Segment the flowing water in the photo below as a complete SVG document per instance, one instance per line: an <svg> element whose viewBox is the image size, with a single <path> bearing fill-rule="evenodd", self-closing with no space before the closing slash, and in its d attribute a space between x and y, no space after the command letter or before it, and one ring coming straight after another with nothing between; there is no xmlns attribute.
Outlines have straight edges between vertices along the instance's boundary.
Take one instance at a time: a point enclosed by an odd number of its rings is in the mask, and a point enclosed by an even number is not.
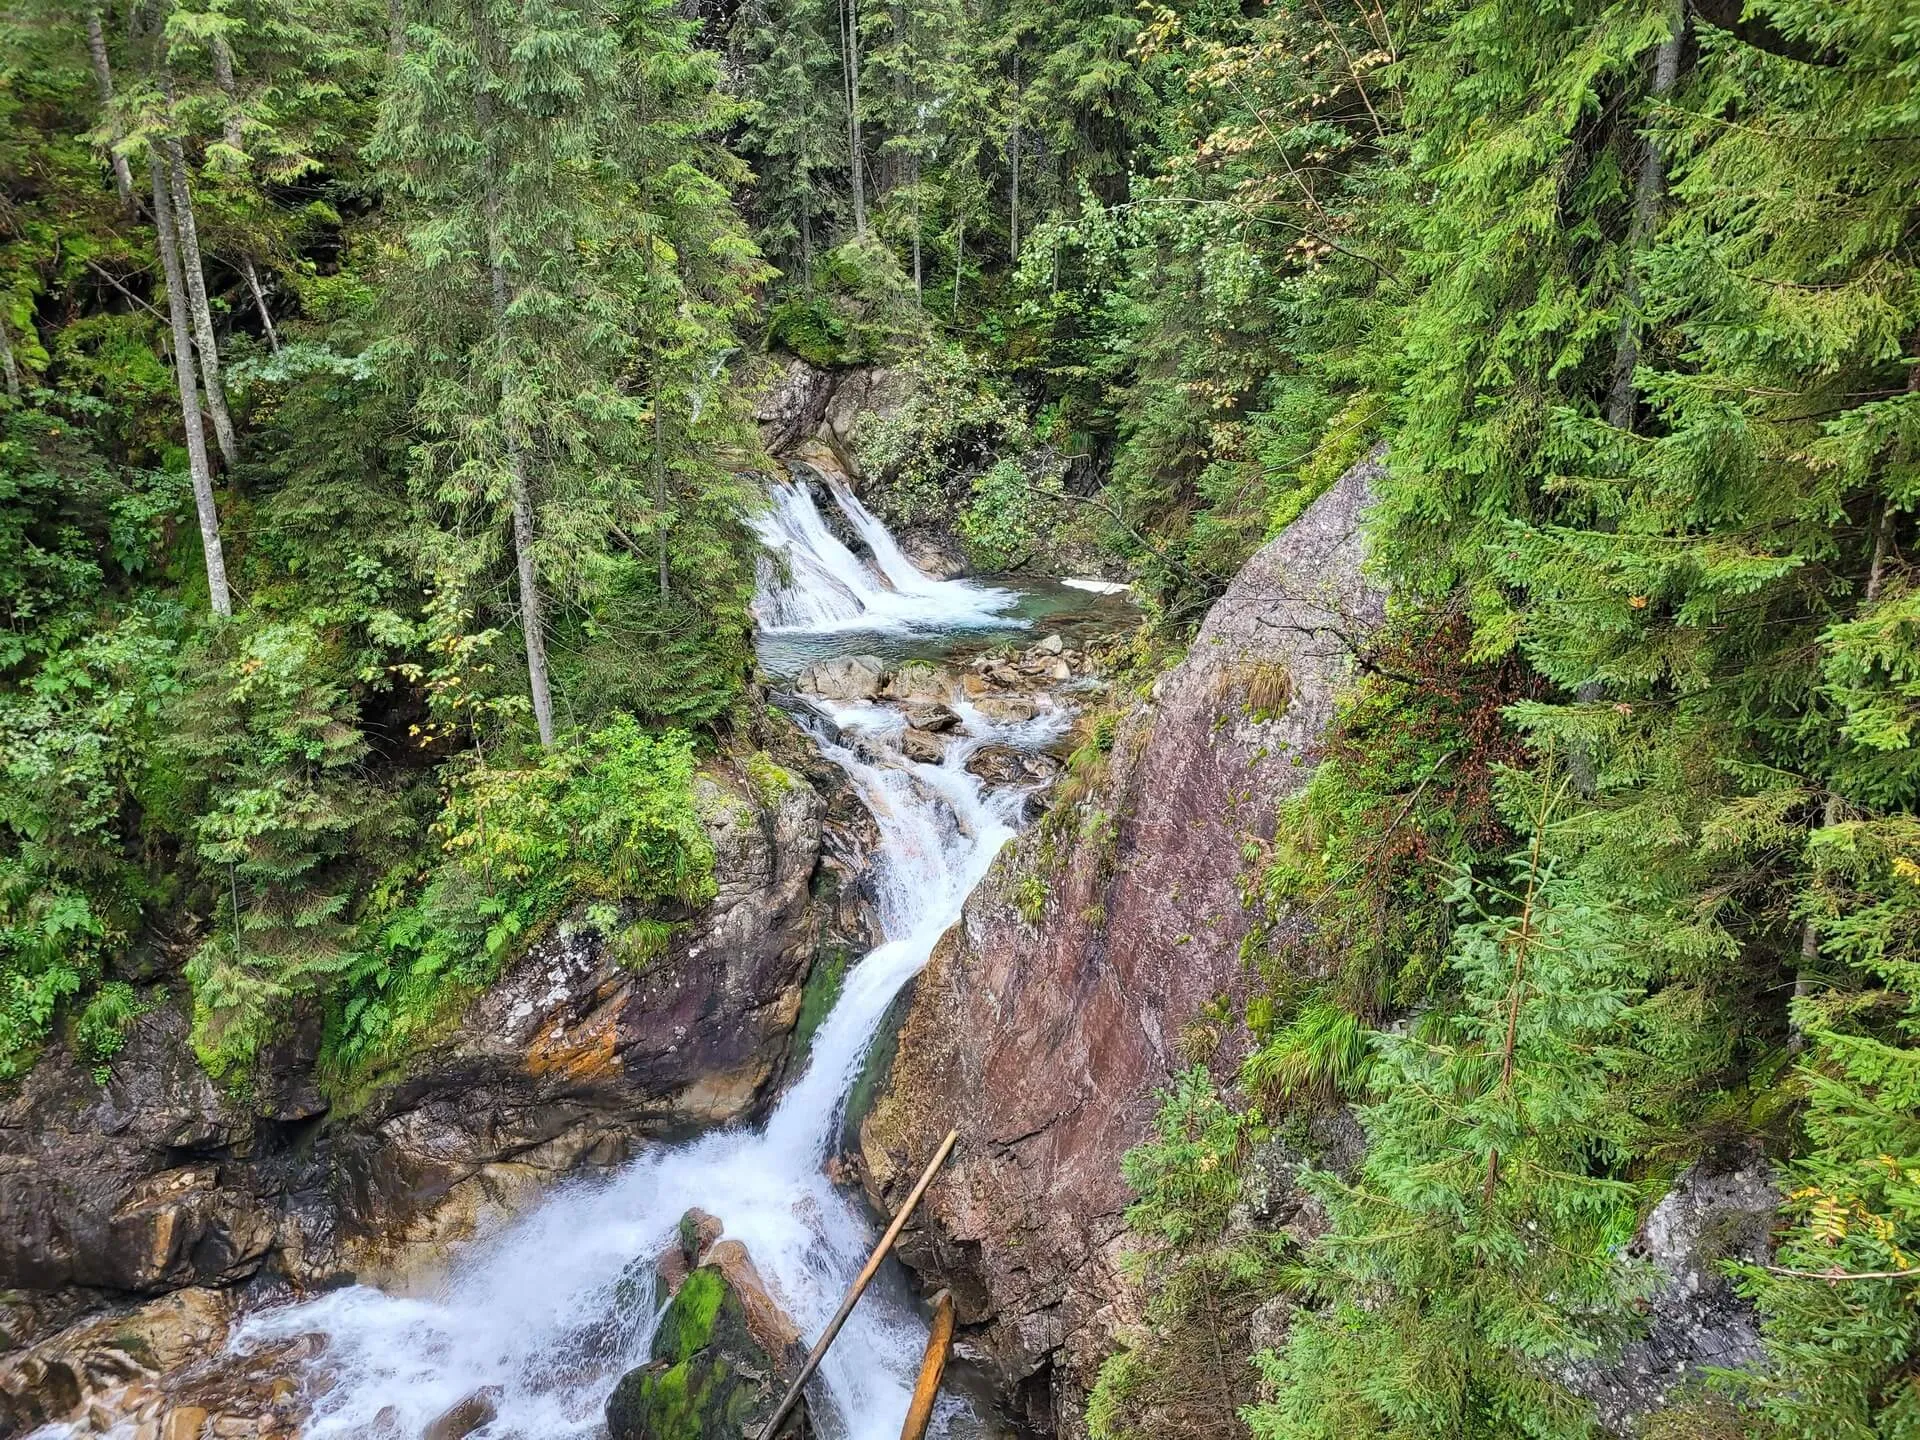
<svg viewBox="0 0 1920 1440"><path fill-rule="evenodd" d="M322 1335L308 1436L417 1435L426 1423L480 1386L499 1386L498 1418L476 1434L486 1440L552 1440L601 1434L601 1408L619 1374L644 1360L663 1297L653 1294L651 1268L689 1206L711 1211L748 1249L769 1286L811 1341L822 1329L877 1237L864 1207L828 1181L823 1167L839 1136L842 1108L890 1002L921 967L1010 833L1024 797L1016 790L987 791L963 765L982 743L1039 748L1057 737L1067 715L1059 709L1021 725L997 727L961 703L963 732L940 765L909 763L897 748L903 717L889 705L796 704L796 711L872 812L878 835L866 878L883 942L849 971L836 1004L812 1041L808 1066L761 1128L717 1131L685 1145L656 1147L610 1177L565 1185L525 1217L462 1249L437 1292L410 1298L359 1285L250 1318L235 1335L239 1352L290 1336ZM906 559L885 528L844 487L823 486L871 560L834 537L807 485L779 481L759 526L769 548L755 610L769 643L803 638L812 653L851 653L864 645L831 645L825 637L933 636L1021 625L1014 591L928 577ZM830 1353L811 1392L816 1424L845 1440L894 1440L902 1420L927 1329L902 1283L870 1290Z"/></svg>

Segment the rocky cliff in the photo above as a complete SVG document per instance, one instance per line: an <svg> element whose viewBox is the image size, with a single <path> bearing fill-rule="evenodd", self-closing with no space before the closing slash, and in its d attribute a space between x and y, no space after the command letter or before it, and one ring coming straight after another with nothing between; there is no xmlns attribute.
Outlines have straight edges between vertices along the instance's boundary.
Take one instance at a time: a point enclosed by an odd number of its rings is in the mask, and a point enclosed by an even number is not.
<svg viewBox="0 0 1920 1440"><path fill-rule="evenodd" d="M617 944L578 916L553 928L468 1006L449 1033L351 1114L333 1114L312 1080L318 1023L299 1027L261 1067L255 1092L241 1097L214 1085L194 1060L182 1011L164 1005L139 1018L103 1086L87 1067L57 1049L0 1098L0 1436L66 1410L75 1396L163 1368L165 1346L102 1371L90 1362L101 1320L61 1327L98 1313L113 1331L174 1333L179 1303L141 1299L183 1291L193 1317L227 1319L241 1286L314 1288L357 1277L390 1280L435 1262L447 1240L468 1234L489 1215L517 1209L564 1172L623 1161L642 1143L752 1116L782 1078L813 958L841 915L813 898L817 884L838 899L825 795L797 773L759 764L714 766L696 782L702 819L717 852L718 896L677 928L667 953L634 967L620 962Z"/></svg>
<svg viewBox="0 0 1920 1440"><path fill-rule="evenodd" d="M950 1125L963 1139L901 1247L908 1262L953 1289L961 1312L1036 1425L1076 1434L1090 1376L1134 1302L1118 1268L1126 1194L1119 1161L1146 1133L1158 1090L1179 1067L1223 1056L1210 1015L1242 986L1241 858L1248 845L1269 837L1278 801L1304 783L1360 638L1379 620L1383 598L1362 579L1360 519L1379 465L1372 460L1354 469L1249 563L1212 610L1185 658L1136 705L1110 721L1110 753L1077 781L1084 793L1003 857L918 981L891 1069L858 1137L870 1194L890 1210Z"/></svg>

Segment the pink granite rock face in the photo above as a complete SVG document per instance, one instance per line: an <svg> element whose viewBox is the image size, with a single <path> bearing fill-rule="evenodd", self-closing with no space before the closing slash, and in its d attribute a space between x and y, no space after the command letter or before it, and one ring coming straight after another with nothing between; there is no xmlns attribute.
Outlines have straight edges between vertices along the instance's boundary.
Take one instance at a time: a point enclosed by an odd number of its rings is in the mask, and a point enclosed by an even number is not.
<svg viewBox="0 0 1920 1440"><path fill-rule="evenodd" d="M1247 565L1212 609L1186 658L1158 681L1152 698L1119 721L1106 778L1056 819L1051 857L1031 836L998 864L918 981L889 1077L859 1136L871 1194L892 1209L950 1124L963 1139L901 1247L907 1261L954 1290L963 1323L984 1326L984 1340L1034 1423L1078 1434L1086 1385L1136 1303L1117 1267L1128 1195L1119 1162L1146 1135L1160 1087L1199 1057L1230 1063L1205 1017L1210 1005L1243 989L1243 855L1249 843L1270 838L1278 802L1304 785L1360 640L1381 618L1384 598L1362 578L1360 520L1380 464L1373 459L1355 467Z"/></svg>

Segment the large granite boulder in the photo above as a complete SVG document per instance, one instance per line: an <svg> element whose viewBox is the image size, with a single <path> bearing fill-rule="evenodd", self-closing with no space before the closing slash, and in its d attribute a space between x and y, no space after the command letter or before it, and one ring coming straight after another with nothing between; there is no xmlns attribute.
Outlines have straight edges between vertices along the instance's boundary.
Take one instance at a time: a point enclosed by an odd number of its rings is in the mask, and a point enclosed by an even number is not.
<svg viewBox="0 0 1920 1440"><path fill-rule="evenodd" d="M799 1331L774 1300L739 1241L712 1239L707 1217L695 1211L683 1221L676 1247L661 1263L662 1273L678 1280L653 1337L648 1363L623 1375L609 1398L605 1411L610 1440L741 1440L758 1434L806 1359ZM783 1424L778 1434L796 1440L808 1431L804 1401Z"/></svg>
<svg viewBox="0 0 1920 1440"><path fill-rule="evenodd" d="M1242 854L1270 838L1279 801L1305 784L1354 652L1382 614L1383 597L1363 580L1360 522L1379 464L1358 465L1246 565L1210 613L1186 657L1116 729L1105 775L1084 777L1088 794L998 863L917 981L892 1068L858 1136L872 1198L892 1209L950 1125L963 1137L900 1245L903 1258L950 1288L1036 1427L1069 1436L1083 1428L1083 1395L1118 1326L1138 1318L1138 1299L1119 1265L1128 1195L1120 1158L1148 1135L1157 1090L1207 1048L1203 1008L1243 987Z"/></svg>

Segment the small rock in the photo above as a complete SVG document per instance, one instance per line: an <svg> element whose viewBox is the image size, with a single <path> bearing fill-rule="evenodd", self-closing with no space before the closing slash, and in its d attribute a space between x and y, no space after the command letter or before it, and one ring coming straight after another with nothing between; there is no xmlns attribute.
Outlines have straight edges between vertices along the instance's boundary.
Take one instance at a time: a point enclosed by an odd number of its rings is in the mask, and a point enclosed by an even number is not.
<svg viewBox="0 0 1920 1440"><path fill-rule="evenodd" d="M1064 646L1062 638L1058 633L1052 633L1042 639L1031 648L1037 653L1056 656L1062 653Z"/></svg>
<svg viewBox="0 0 1920 1440"><path fill-rule="evenodd" d="M913 729L932 732L943 732L953 729L959 722L958 717L953 710L944 704L936 702L924 702L906 705L904 713L908 724Z"/></svg>
<svg viewBox="0 0 1920 1440"><path fill-rule="evenodd" d="M946 743L944 736L917 729L909 729L901 736L901 752L910 761L927 764L941 764L945 757Z"/></svg>
<svg viewBox="0 0 1920 1440"><path fill-rule="evenodd" d="M1065 659L1056 659L1051 666L1051 678L1057 681L1065 681L1072 677L1072 669Z"/></svg>
<svg viewBox="0 0 1920 1440"><path fill-rule="evenodd" d="M1268 1300L1255 1309L1249 1319L1249 1340L1253 1351L1280 1350L1287 1340L1296 1303L1290 1296L1278 1295Z"/></svg>
<svg viewBox="0 0 1920 1440"><path fill-rule="evenodd" d="M1005 696L984 696L975 701L975 707L983 718L995 725L1015 724L1031 720L1036 712L1033 700L1025 695L1009 695Z"/></svg>
<svg viewBox="0 0 1920 1440"><path fill-rule="evenodd" d="M943 702L953 691L953 676L942 667L926 661L907 661L887 681L882 692L886 698L909 701Z"/></svg>
<svg viewBox="0 0 1920 1440"><path fill-rule="evenodd" d="M459 1440L493 1421L498 1413L498 1401L502 1392L499 1386L485 1386L467 1396L429 1423L422 1431L421 1440Z"/></svg>
<svg viewBox="0 0 1920 1440"><path fill-rule="evenodd" d="M195 1406L180 1406L169 1412L163 1422L161 1429L162 1440L198 1440L208 1416L208 1410Z"/></svg>
<svg viewBox="0 0 1920 1440"><path fill-rule="evenodd" d="M1008 786L1024 783L1026 776L1020 752L1006 746L985 746L973 753L965 762L965 769L991 786Z"/></svg>
<svg viewBox="0 0 1920 1440"><path fill-rule="evenodd" d="M975 698L992 693L993 687L984 674L976 670L971 670L962 677L962 690L967 697Z"/></svg>
<svg viewBox="0 0 1920 1440"><path fill-rule="evenodd" d="M817 695L825 699L844 701L863 701L878 697L886 678L885 664L876 656L856 655L825 660L804 668L795 684L800 691Z"/></svg>

